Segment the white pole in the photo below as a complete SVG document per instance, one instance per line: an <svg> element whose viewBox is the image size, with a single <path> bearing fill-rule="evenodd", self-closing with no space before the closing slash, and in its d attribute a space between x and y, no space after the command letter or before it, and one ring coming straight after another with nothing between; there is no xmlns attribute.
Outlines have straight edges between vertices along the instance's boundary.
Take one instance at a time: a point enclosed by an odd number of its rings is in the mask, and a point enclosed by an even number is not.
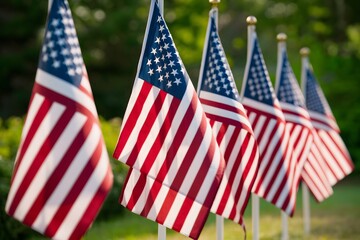
<svg viewBox="0 0 360 240"><path fill-rule="evenodd" d="M309 190L305 183L302 184L303 200L303 216L304 232L304 236L308 236L310 233L310 220L311 222L310 215L310 201Z"/></svg>
<svg viewBox="0 0 360 240"><path fill-rule="evenodd" d="M310 220L311 222L310 215L310 197L309 190L305 183L303 181L302 186L302 190L303 210L303 216L304 232L304 236L308 236L310 233L310 224L311 226ZM306 76L306 70L309 66L308 57L311 51L307 48L302 48L300 51L301 58L302 62L301 74L302 90L305 96L306 92L305 86Z"/></svg>
<svg viewBox="0 0 360 240"><path fill-rule="evenodd" d="M275 87L275 92L278 93L280 81L280 75L282 70L283 60L283 54L286 49L286 43L287 35L283 33L279 33L277 36L278 45L277 60L276 80ZM288 219L288 215L283 211L281 211L282 232L281 239L282 240L288 240L289 238Z"/></svg>
<svg viewBox="0 0 360 240"><path fill-rule="evenodd" d="M158 240L166 240L166 227L160 224L158 224ZM160 13L164 18L164 1L162 0L158 0L159 10L160 8Z"/></svg>
<svg viewBox="0 0 360 240"><path fill-rule="evenodd" d="M253 194L252 193L251 199L252 197L252 239L255 240L259 240L259 221L260 215L259 198L257 195Z"/></svg>

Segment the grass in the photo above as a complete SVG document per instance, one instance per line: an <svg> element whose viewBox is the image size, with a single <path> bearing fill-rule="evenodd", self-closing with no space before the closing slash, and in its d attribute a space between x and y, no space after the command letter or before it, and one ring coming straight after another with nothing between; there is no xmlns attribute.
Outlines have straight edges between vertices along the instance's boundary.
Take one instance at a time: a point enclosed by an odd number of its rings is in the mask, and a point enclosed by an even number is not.
<svg viewBox="0 0 360 240"><path fill-rule="evenodd" d="M360 177L351 176L334 187L334 195L320 204L312 200L311 203L311 232L310 236L304 236L302 218L301 191L299 191L296 211L294 217L289 220L289 229L290 239L330 240L343 239L359 239L360 233ZM157 240L157 224L144 218L126 211L126 214L120 218L111 220L104 222L95 222L84 238L84 240L133 240L137 239L148 240ZM279 210L264 201L261 201L260 216L260 239L280 239L281 233L281 219ZM225 220L224 233L225 240L241 239L245 238L241 227L229 220ZM215 216L211 214L200 236L200 239L216 239ZM251 207L249 203L245 216L245 220L248 231L247 236L248 240L252 238L251 213ZM167 230L167 239L172 240L189 239L182 235L171 230Z"/></svg>

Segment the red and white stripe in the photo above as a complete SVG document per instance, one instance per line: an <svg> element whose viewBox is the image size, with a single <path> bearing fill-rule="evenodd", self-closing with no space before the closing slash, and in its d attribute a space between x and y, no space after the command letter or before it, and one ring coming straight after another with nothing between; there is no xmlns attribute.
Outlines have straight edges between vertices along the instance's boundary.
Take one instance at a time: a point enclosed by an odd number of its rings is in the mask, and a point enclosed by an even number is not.
<svg viewBox="0 0 360 240"><path fill-rule="evenodd" d="M212 207L211 211L226 218L230 219L244 226L243 219L243 215L248 202L253 184L255 180L258 166L258 160L259 156L257 144L249 121L246 115L242 104L235 100L205 91L200 91L200 100L211 125L215 137L226 162L226 165L223 177Z"/></svg>
<svg viewBox="0 0 360 240"><path fill-rule="evenodd" d="M278 101L276 98L274 106L270 106L244 97L243 104L253 128L255 136L258 142L260 154L259 170L253 188L254 193L291 215L291 211L287 208L286 199L291 197L292 193L292 181L290 175L294 168L296 161L292 156L294 139L290 138L290 126L286 124L285 119Z"/></svg>
<svg viewBox="0 0 360 240"><path fill-rule="evenodd" d="M334 119L330 116L325 116L321 114L311 111L309 111L310 117L319 138L321 146L319 149L325 161L326 175L332 186L334 185L339 181L352 172L354 168L351 158L348 151L339 134L337 125Z"/></svg>
<svg viewBox="0 0 360 240"><path fill-rule="evenodd" d="M79 239L87 230L95 217L112 185L112 174L108 157L100 129L96 110L87 78L83 76L82 86L78 88L56 77L38 69L35 83L21 139L21 143L17 155L10 189L6 205L6 212L18 220L49 237L56 239Z"/></svg>
<svg viewBox="0 0 360 240"><path fill-rule="evenodd" d="M324 159L322 154L320 150L323 147L320 139L315 130L313 130L312 133L314 140L312 145L310 151L307 161L305 162L303 170L301 175L304 182L309 188L314 197L316 201L320 202L332 195L333 191L330 183L325 172L329 170Z"/></svg>
<svg viewBox="0 0 360 240"><path fill-rule="evenodd" d="M125 115L119 139L113 156L133 168L129 175L128 180L123 190L122 204L134 212L151 219L155 219L159 223L164 225L192 238L198 238L207 217L221 179L224 169L224 161L205 115L192 84L188 82L186 92L181 100L140 79L136 80ZM147 175L141 177L141 173Z"/></svg>
<svg viewBox="0 0 360 240"><path fill-rule="evenodd" d="M292 156L294 159L294 165L291 169L289 177L292 181L292 193L286 201L286 212L291 212L291 215L293 215L295 209L296 199L296 195L301 177L304 165L308 157L311 147L313 143L312 128L313 128L310 121L310 117L308 113L304 108L283 102L279 102L285 117L286 123L290 130L290 142L293 142L293 152Z"/></svg>

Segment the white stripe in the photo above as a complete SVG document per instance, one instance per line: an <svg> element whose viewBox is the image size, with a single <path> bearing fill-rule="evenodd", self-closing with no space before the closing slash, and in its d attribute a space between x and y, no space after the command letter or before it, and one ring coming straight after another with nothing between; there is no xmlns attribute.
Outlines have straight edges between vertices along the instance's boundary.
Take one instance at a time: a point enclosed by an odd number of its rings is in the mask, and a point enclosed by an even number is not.
<svg viewBox="0 0 360 240"><path fill-rule="evenodd" d="M133 169L132 170L132 171L128 177L126 184L125 186L124 184L123 196L122 194L121 204L125 207L127 207L128 203L129 202L132 195L133 195L133 191L141 175L137 170ZM145 191L145 186L143 190Z"/></svg>
<svg viewBox="0 0 360 240"><path fill-rule="evenodd" d="M88 162L83 159L89 159L92 155L96 148L101 136L101 133L98 125L93 125L89 135L87 136L86 140L71 163L66 172L62 177L61 180L52 194L42 209L34 223L32 227L43 233L46 229L46 228L53 218L57 211L72 188L76 181L78 177Z"/></svg>
<svg viewBox="0 0 360 240"><path fill-rule="evenodd" d="M220 95L205 91L201 91L200 94L200 98L221 103L229 106L230 107L234 107L238 109L242 112L245 113L245 110L241 103L230 98L226 97Z"/></svg>
<svg viewBox="0 0 360 240"><path fill-rule="evenodd" d="M180 145L168 170L165 178L163 182L167 185L170 186L173 182L178 173L179 169L185 160L185 157L199 128L200 122L199 118L201 118L202 114L200 103L197 108L194 116L189 127L186 129L178 129L178 131L187 131ZM207 153L209 142L205 135L192 162L190 168L185 177L181 186L180 191L186 195L189 189L201 166L201 162L197 162L197 159L201 158L203 159ZM208 127L207 130L211 131L211 127Z"/></svg>
<svg viewBox="0 0 360 240"><path fill-rule="evenodd" d="M61 116L65 110L65 106L59 104L55 102L51 106L45 117L43 119L41 123L33 137L26 151L23 156L21 163L18 168L15 178L13 180L8 197L6 207L7 212L11 204L15 195L18 190L23 179L28 171L36 156L41 149L43 144Z"/></svg>
<svg viewBox="0 0 360 240"><path fill-rule="evenodd" d="M105 145L103 145L103 150L100 159L92 173L90 177L87 181L81 192L72 206L59 228L54 237L54 239L66 239L70 237L72 233L75 229L88 207L89 207L92 200L106 177L109 167L109 159L107 154Z"/></svg>
<svg viewBox="0 0 360 240"><path fill-rule="evenodd" d="M138 167L143 166L144 163L146 159L144 156L147 156L151 150L163 124L164 124L164 120L167 119L168 112L170 108L170 105L174 97L172 95L168 94L167 94L164 100L160 110L154 122L151 126L150 132L149 132L148 136L140 149L136 150L138 151L138 155L136 163L135 168Z"/></svg>
<svg viewBox="0 0 360 240"><path fill-rule="evenodd" d="M185 200L186 199L184 195L180 193L177 193L175 198L171 206L171 207L167 213L166 219L165 220L163 224L165 226L169 226L167 227L172 228L176 219L179 217L177 216L182 214L184 213L180 212L181 208L182 207Z"/></svg>
<svg viewBox="0 0 360 240"><path fill-rule="evenodd" d="M150 110L153 105L155 100L159 93L160 89L156 88L153 87L150 91L142 107L141 112L138 118L136 119L136 123L129 136L128 140L127 140L119 158L119 160L126 164L129 156L134 148L135 143L136 143L142 127L144 126L145 122ZM141 166L138 161L135 161L134 165L132 167L136 169L140 170Z"/></svg>
<svg viewBox="0 0 360 240"><path fill-rule="evenodd" d="M223 117L231 119L240 123L247 123L248 121L245 117L232 111L229 111L225 109L221 109L217 107L210 106L205 104L202 104L203 108L206 113Z"/></svg>
<svg viewBox="0 0 360 240"><path fill-rule="evenodd" d="M86 121L87 117L77 112L76 112L49 153L41 166L32 181L17 208L15 214L19 219L23 220L41 191L51 176L58 166L61 160L71 145L76 136Z"/></svg>
<svg viewBox="0 0 360 240"><path fill-rule="evenodd" d="M168 152L169 147L171 146L174 141L175 136L178 131L182 131L184 130L179 130L179 127L184 117L184 115L189 107L189 105L191 102L191 98L189 93L185 92L185 94L175 114L174 119L166 136L162 146L155 160L154 161L152 166L148 173L148 175L153 177L154 179L157 176L160 169L164 162Z"/></svg>
<svg viewBox="0 0 360 240"><path fill-rule="evenodd" d="M22 149L23 141L24 141L32 124L35 118L35 117L38 113L39 109L44 101L45 100L44 96L41 95L37 93L35 93L35 94L32 101L28 111L24 125L21 136L21 140L20 145L17 152L14 164L15 165L18 160L18 159L20 152L19 150Z"/></svg>
<svg viewBox="0 0 360 240"><path fill-rule="evenodd" d="M310 176L310 174L304 173L303 176L302 175L304 181L309 188L313 195L315 196L316 200L320 202L324 200L324 196L322 195L321 194L317 188L316 188L315 184L315 180L313 180ZM319 185L317 184L316 184L317 186Z"/></svg>
<svg viewBox="0 0 360 240"><path fill-rule="evenodd" d="M348 164L347 160L343 155L338 145L336 145L332 139L333 138L330 138L328 134L323 131L319 130L319 135L323 141L323 142L331 151L335 158L335 160L341 168L345 173L345 174L349 174L352 170L350 166Z"/></svg>
<svg viewBox="0 0 360 240"><path fill-rule="evenodd" d="M148 213L147 218L152 220L155 221L158 216L159 211L160 213L161 208L163 205L168 193L170 190L168 187L162 184L159 192L156 197L154 202L149 212ZM153 180L147 177L147 180L152 181L154 181Z"/></svg>
<svg viewBox="0 0 360 240"><path fill-rule="evenodd" d="M94 116L95 117L97 117L97 113L95 105L92 98L90 97L73 85L68 83L65 81L45 72L38 68L36 76L36 81L37 83L46 87L64 96L69 98L82 105L91 112Z"/></svg>
<svg viewBox="0 0 360 240"><path fill-rule="evenodd" d="M276 108L267 104L264 104L260 102L244 97L243 102L244 107L246 108L247 106L251 108L257 109L264 112L275 116L284 121L285 121L281 109Z"/></svg>
<svg viewBox="0 0 360 240"><path fill-rule="evenodd" d="M320 178L318 174L313 168L311 165L306 163L304 166L304 170L302 174L303 178L306 175L308 179L305 181L308 185L308 182L310 179L314 186L311 187L312 192L320 190L322 194L326 196L327 194L326 188L324 186L323 182ZM317 189L315 186L315 185L318 187Z"/></svg>
<svg viewBox="0 0 360 240"><path fill-rule="evenodd" d="M314 111L308 110L309 114L311 119L314 120L320 121L325 123L326 124L327 124L334 130L338 131L339 129L339 128L335 120L328 117L328 116L318 113ZM316 123L317 126L321 129L326 130L330 128L326 125L320 123ZM315 126L315 122L313 121L313 125Z"/></svg>
<svg viewBox="0 0 360 240"><path fill-rule="evenodd" d="M199 202L194 201L187 216L181 229L181 233L185 235L185 236L189 236L196 221L199 213L202 208L202 204L197 203Z"/></svg>

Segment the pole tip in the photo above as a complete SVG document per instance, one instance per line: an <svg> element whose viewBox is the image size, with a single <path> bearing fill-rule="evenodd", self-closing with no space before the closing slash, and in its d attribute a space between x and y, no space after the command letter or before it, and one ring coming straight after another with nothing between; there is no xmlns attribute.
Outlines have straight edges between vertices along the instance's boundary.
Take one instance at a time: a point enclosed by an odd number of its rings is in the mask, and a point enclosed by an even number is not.
<svg viewBox="0 0 360 240"><path fill-rule="evenodd" d="M256 17L254 16L248 16L246 20L247 24L250 25L256 25L257 21Z"/></svg>
<svg viewBox="0 0 360 240"><path fill-rule="evenodd" d="M304 47L300 49L300 55L304 57L308 56L310 53L310 49L306 47Z"/></svg>
<svg viewBox="0 0 360 240"><path fill-rule="evenodd" d="M222 0L209 0L209 3L213 5L212 6L216 7L221 1Z"/></svg>
<svg viewBox="0 0 360 240"><path fill-rule="evenodd" d="M277 34L277 41L280 42L285 42L287 39L287 35L284 33L281 33Z"/></svg>

